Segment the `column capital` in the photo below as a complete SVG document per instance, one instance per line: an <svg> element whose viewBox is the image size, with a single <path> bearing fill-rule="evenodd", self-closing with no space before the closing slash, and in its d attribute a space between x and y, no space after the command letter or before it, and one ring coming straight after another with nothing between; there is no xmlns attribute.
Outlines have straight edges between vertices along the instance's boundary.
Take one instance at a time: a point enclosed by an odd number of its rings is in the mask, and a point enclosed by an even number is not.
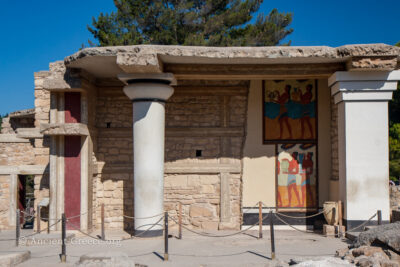
<svg viewBox="0 0 400 267"><path fill-rule="evenodd" d="M138 73L139 74L121 74L117 77L126 84L123 90L126 95L133 101L166 101L174 93L174 89L170 86L177 83L172 73L160 73L150 74L146 73L142 74Z"/></svg>
<svg viewBox="0 0 400 267"><path fill-rule="evenodd" d="M400 79L400 70L396 70L394 71L339 71L334 73L328 80L328 85L331 89L331 94L334 98L335 104L344 101L388 101L392 99L392 92L397 89L397 83Z"/></svg>

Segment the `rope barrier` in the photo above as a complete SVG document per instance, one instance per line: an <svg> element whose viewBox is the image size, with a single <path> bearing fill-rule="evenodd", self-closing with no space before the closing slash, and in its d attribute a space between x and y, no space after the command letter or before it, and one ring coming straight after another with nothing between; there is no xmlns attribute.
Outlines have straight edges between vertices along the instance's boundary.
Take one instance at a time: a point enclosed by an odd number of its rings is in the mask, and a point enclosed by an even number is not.
<svg viewBox="0 0 400 267"><path fill-rule="evenodd" d="M210 233L204 232L199 232L191 229L183 225L181 227L195 234L207 237L227 237L237 235L245 232L258 225L259 223L259 221L256 222L256 223L252 225L247 228L237 232L229 234L221 235L215 235ZM179 224L173 217L169 217L176 223ZM264 217L262 221L264 221L267 217L268 219L268 215Z"/></svg>
<svg viewBox="0 0 400 267"><path fill-rule="evenodd" d="M349 232L351 232L363 226L364 226L370 222L373 218L377 216L377 213L374 213L369 219L358 226L357 226L342 233L335 234L334 236L338 236L343 235ZM302 230L286 222L286 221L279 217L278 213L275 213L275 217L280 221L286 225L300 232L307 233L314 233L314 231Z"/></svg>
<svg viewBox="0 0 400 267"><path fill-rule="evenodd" d="M158 216L162 216L164 214L164 210L162 213L146 217L133 217L125 215L122 215L123 217L131 219L148 219L158 217Z"/></svg>
<svg viewBox="0 0 400 267"><path fill-rule="evenodd" d="M76 226L72 223L67 220L68 224L73 228L86 236L87 236L94 239L99 240L101 240L101 238L93 236L80 230L80 228Z"/></svg>
<svg viewBox="0 0 400 267"><path fill-rule="evenodd" d="M274 214L277 219L288 226L300 232L307 233L314 233L313 231L303 230L300 229L288 223L278 216L278 214L274 213L276 214Z"/></svg>
<svg viewBox="0 0 400 267"><path fill-rule="evenodd" d="M163 219L163 217L161 217L157 222L152 225L152 226L141 233L137 235L133 236L129 239L126 239L122 241L133 239L139 237L149 231L153 228L155 227L153 226L159 225L159 221L160 223Z"/></svg>
<svg viewBox="0 0 400 267"><path fill-rule="evenodd" d="M42 232L49 230L47 229L57 224L62 220L60 218L57 222L47 227L46 228L32 234L27 235L23 236L22 235L19 239L26 239L26 238L34 236L41 233ZM0 241L14 241L18 239L15 238L11 239L0 239Z"/></svg>
<svg viewBox="0 0 400 267"><path fill-rule="evenodd" d="M293 216L285 214L279 212L275 212L275 214L279 214L281 216L294 219L305 219L315 217L320 215L324 213L327 210L322 210L322 211L311 215L303 216ZM328 213L332 212L332 209L330 209L330 210L326 212Z"/></svg>

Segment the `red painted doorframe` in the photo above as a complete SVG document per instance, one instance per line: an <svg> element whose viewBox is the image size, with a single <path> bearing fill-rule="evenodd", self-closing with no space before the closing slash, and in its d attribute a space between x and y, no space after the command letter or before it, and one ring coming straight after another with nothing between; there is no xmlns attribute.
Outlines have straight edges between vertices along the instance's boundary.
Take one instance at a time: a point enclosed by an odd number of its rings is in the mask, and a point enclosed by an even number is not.
<svg viewBox="0 0 400 267"><path fill-rule="evenodd" d="M79 215L81 211L81 153L80 155L81 147L81 136L65 136L64 143L65 178L64 193L64 211L67 218L74 216ZM81 94L78 92L69 92L65 94L65 123L78 123L81 119ZM80 216L73 218L67 222L67 229L80 228Z"/></svg>

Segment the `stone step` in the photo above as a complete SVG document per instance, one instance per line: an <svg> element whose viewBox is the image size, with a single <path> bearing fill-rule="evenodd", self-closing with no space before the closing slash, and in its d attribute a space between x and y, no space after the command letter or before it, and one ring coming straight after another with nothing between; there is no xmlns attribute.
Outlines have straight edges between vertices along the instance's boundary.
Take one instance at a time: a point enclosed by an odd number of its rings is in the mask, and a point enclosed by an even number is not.
<svg viewBox="0 0 400 267"><path fill-rule="evenodd" d="M352 241L355 241L357 237L358 237L361 232L347 232L345 235L345 237Z"/></svg>
<svg viewBox="0 0 400 267"><path fill-rule="evenodd" d="M15 266L29 259L30 257L30 251L22 251L20 252L0 252L0 266Z"/></svg>

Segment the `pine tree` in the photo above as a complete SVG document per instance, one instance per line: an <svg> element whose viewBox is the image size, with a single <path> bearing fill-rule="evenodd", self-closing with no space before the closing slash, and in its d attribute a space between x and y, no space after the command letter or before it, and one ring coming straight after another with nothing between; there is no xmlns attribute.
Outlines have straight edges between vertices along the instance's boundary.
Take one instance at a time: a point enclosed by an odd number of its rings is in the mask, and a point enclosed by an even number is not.
<svg viewBox="0 0 400 267"><path fill-rule="evenodd" d="M279 13L275 8L267 15L260 13L252 23L253 15L259 10L262 0L163 0L113 0L118 11L107 14L101 13L97 19L93 18L92 26L87 27L100 46L130 45L143 44L178 45L219 46L270 46L277 45L294 30L288 28L292 20L292 14ZM89 40L89 45L96 45ZM289 42L281 45L290 45L290 40Z"/></svg>

